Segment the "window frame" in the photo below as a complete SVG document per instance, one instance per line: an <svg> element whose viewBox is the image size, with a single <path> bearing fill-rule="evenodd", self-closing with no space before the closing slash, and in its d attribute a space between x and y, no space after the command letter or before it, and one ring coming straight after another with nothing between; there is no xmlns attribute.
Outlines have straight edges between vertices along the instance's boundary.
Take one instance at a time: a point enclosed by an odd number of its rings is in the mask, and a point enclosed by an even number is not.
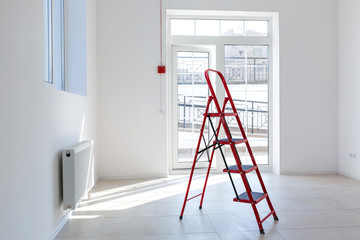
<svg viewBox="0 0 360 240"><path fill-rule="evenodd" d="M215 50L212 46L196 45L188 46L190 45L174 45L172 49L172 62L173 64L171 69L172 75L172 79L177 77L177 70L176 70L178 63L178 53L183 51L188 52L204 52L208 53L208 64L209 68L214 68L216 65L215 54ZM179 141L177 127L172 127L172 136L174 136L174 139L172 139L172 169L187 169L191 168L192 162L185 162L181 163L177 161L179 156L177 149L178 149L178 145ZM173 126L176 126L178 120L177 109L178 105L176 101L172 101L172 108L173 110L171 114L173 123L172 121ZM197 168L207 168L209 162L198 161ZM172 96L178 98L178 90L177 83L174 83L175 85L172 90ZM213 163L213 167L217 166L215 160ZM197 136L195 140L197 142Z"/></svg>
<svg viewBox="0 0 360 240"><path fill-rule="evenodd" d="M268 95L269 103L269 116L268 149L269 159L268 164L259 166L263 171L271 172L273 168L273 156L275 155L272 148L274 135L273 126L273 101L274 75L273 70L275 61L276 66L278 65L277 58L273 53L274 49L274 45L273 40L276 33L278 33L278 28L274 33L273 24L278 22L278 13L258 12L219 11L184 10L180 10L168 9L166 17L167 59L167 65L172 66L172 47L178 45L211 45L216 47L216 65L218 71L225 72L224 58L225 56L224 51L225 45L264 45L268 46L269 70L269 90ZM236 20L263 20L268 21L268 36L197 36L171 35L171 19L207 19ZM170 104L167 105L168 127L168 139L170 143L168 147L169 168L169 171L176 170L173 165L173 154L174 149L170 148L173 144L173 118L171 115L172 110L170 106L172 106L172 93L174 86L172 79L171 67L168 67L169 71L167 75L167 96L167 100ZM218 164L217 173L222 171L222 164ZM276 38L275 42L276 48L278 43ZM278 84L278 78L275 83Z"/></svg>
<svg viewBox="0 0 360 240"><path fill-rule="evenodd" d="M54 88L65 91L65 0L44 0L44 6L45 16L44 23L45 47L45 79L44 81L48 87ZM55 76L55 68L59 68L60 76ZM58 1L58 8L55 9L54 1ZM60 53L58 57L53 53L57 50ZM58 11L58 15L56 16L55 12ZM55 26L56 22L58 22L57 26ZM55 21L55 17L57 18Z"/></svg>

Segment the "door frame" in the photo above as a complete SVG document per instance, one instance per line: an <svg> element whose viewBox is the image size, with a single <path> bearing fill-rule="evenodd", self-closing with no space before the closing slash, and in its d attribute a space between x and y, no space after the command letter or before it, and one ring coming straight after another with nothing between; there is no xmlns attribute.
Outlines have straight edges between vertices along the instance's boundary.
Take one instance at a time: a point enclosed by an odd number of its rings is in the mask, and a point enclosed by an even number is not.
<svg viewBox="0 0 360 240"><path fill-rule="evenodd" d="M216 45L216 60L217 70L224 72L224 52L222 49L226 44L253 45L267 45L269 48L269 131L269 161L268 165L259 165L260 171L273 172L279 175L281 171L280 158L280 74L279 29L279 12L253 12L231 11L220 11L166 9L166 63L168 67L166 77L166 106L167 128L167 147L168 169L172 174L177 173L184 173L184 171L173 171L172 162L172 114L171 94L172 96L172 75L171 71L172 59L172 45ZM203 36L199 37L195 36L172 36L170 19L179 18L184 19L188 18L213 19L244 19L265 20L269 20L269 35L266 37L243 37L239 36L221 37ZM222 172L222 161L218 161L216 172Z"/></svg>
<svg viewBox="0 0 360 240"><path fill-rule="evenodd" d="M177 58L178 54L176 53L180 51L197 52L207 52L209 55L208 68L216 69L216 60L215 56L216 50L215 45L179 45L175 44L171 46L171 76L170 81L172 86L170 95L171 101L171 119L170 121L172 126L171 129L171 150L172 154L171 159L171 170L182 169L188 169L192 167L193 161L185 163L180 163L178 160L178 129L177 125L178 117L178 108L177 101L178 97L177 76L177 69L178 65ZM198 162L196 165L197 168L208 168L208 162ZM215 158L212 165L216 167L216 162Z"/></svg>

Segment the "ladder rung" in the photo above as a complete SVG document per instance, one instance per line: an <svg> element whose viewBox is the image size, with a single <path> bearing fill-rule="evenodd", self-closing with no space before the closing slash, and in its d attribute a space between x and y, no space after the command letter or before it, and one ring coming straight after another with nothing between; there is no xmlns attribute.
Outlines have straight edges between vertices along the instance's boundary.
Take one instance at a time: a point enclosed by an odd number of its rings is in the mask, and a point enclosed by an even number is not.
<svg viewBox="0 0 360 240"><path fill-rule="evenodd" d="M272 210L269 214L262 219L261 222L262 223L276 211L274 210Z"/></svg>
<svg viewBox="0 0 360 240"><path fill-rule="evenodd" d="M267 197L267 195L266 193L256 192L251 192L251 194L253 198L255 204L256 204L262 200L266 197ZM239 200L236 198L235 198L232 200L238 202L251 203L251 201L249 199L247 192L244 192L239 195Z"/></svg>
<svg viewBox="0 0 360 240"><path fill-rule="evenodd" d="M234 138L230 140L230 143L228 139L219 139L219 143L222 144L231 144L233 142L234 144L238 144L247 142L247 139L238 139ZM216 141L213 142L216 143Z"/></svg>
<svg viewBox="0 0 360 240"><path fill-rule="evenodd" d="M258 166L248 165L241 165L243 171L246 173L250 172L258 168L256 167ZM231 173L240 173L240 172L237 165L232 165L234 166L230 166L229 169ZM223 172L227 172L227 171L226 167L224 170L223 168Z"/></svg>
<svg viewBox="0 0 360 240"><path fill-rule="evenodd" d="M211 117L219 117L223 115L224 116L236 116L239 114L235 113L209 113L207 114ZM205 116L205 112L203 115Z"/></svg>
<svg viewBox="0 0 360 240"><path fill-rule="evenodd" d="M188 201L201 195L203 194L201 193L199 194L187 199L186 201Z"/></svg>

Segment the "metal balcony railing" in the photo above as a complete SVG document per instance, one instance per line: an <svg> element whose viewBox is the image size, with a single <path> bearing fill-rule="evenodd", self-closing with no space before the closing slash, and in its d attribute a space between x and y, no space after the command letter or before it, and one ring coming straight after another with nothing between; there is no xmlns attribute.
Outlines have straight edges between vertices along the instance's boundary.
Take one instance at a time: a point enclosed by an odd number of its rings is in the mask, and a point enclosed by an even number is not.
<svg viewBox="0 0 360 240"><path fill-rule="evenodd" d="M245 129L252 133L267 133L268 129L268 102L253 101L249 101L238 99L233 99L234 102L241 121ZM191 129L195 125L200 128L203 118L203 113L205 112L206 104L206 97L202 96L188 96L178 95L178 124L179 128L187 129ZM228 117L227 121L230 128L237 126L235 121L235 117ZM230 107L225 109L231 111Z"/></svg>
<svg viewBox="0 0 360 240"><path fill-rule="evenodd" d="M244 84L245 82L248 84L263 84L268 82L269 74L268 62L268 58L262 57L250 57L246 58L242 57L225 57L225 72L224 76L228 84ZM204 61L205 57L198 57L193 59L190 68L188 63L184 62L178 63L177 80L177 84L181 85L196 84L202 84L207 85L204 76L204 70L206 69Z"/></svg>

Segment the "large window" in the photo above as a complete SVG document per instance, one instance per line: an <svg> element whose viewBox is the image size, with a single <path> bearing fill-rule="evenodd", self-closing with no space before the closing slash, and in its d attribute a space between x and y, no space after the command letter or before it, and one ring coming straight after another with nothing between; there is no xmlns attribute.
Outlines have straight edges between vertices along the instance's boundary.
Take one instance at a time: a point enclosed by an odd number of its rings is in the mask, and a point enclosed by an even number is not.
<svg viewBox="0 0 360 240"><path fill-rule="evenodd" d="M194 13L188 16L176 14L168 17L169 28L168 35L168 43L172 50L172 63L177 65L171 68L173 72L171 83L174 94L171 98L173 110L172 120L173 132L173 161L172 165L173 169L178 168L190 167L194 157L202 120L206 105L206 99L208 95L208 89L203 77L205 68L208 63L208 55L195 50L195 52L186 52L182 50L191 47L209 47L215 50L214 56L216 63L209 68L215 68L224 74L233 99L256 160L259 165L267 165L271 164L269 156L270 113L271 107L269 92L272 76L271 66L272 56L272 18L264 16L236 16L204 16L194 17ZM243 164L250 164L251 160L247 151L245 145L237 145L237 149ZM227 121L234 138L241 137L240 129L238 128L234 117L228 117ZM235 164L230 148L225 148L225 154L228 164ZM225 95L223 87L219 84L214 87L218 97ZM207 127L201 145L209 139Z"/></svg>

